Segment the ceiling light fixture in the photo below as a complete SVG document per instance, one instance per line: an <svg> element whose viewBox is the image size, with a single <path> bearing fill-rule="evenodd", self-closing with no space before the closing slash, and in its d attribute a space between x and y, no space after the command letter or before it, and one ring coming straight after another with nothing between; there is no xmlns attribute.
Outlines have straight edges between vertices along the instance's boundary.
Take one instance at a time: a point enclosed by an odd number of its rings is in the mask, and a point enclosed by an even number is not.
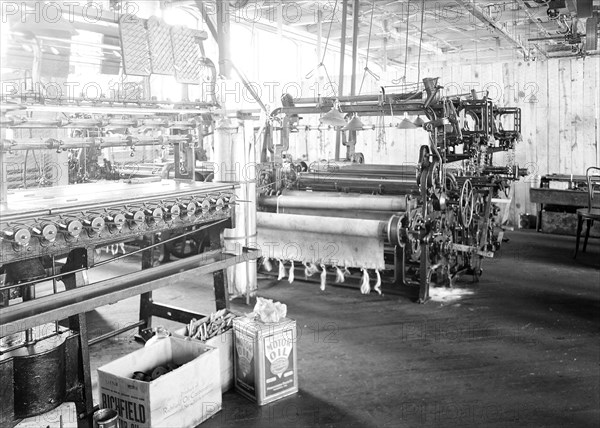
<svg viewBox="0 0 600 428"><path fill-rule="evenodd" d="M420 115L418 115L418 116L413 123L416 127L422 127L425 122L424 120L420 118Z"/></svg>
<svg viewBox="0 0 600 428"><path fill-rule="evenodd" d="M336 127L344 126L348 124L347 123L344 115L339 109L339 104L336 100L331 110L319 119L322 124L326 125L330 125Z"/></svg>
<svg viewBox="0 0 600 428"><path fill-rule="evenodd" d="M404 118L397 126L398 129L414 129L417 127L413 122L408 119L407 113L404 113Z"/></svg>
<svg viewBox="0 0 600 428"><path fill-rule="evenodd" d="M347 125L342 128L343 131L359 131L363 130L364 126L363 122L361 120L356 113L355 113L352 119Z"/></svg>

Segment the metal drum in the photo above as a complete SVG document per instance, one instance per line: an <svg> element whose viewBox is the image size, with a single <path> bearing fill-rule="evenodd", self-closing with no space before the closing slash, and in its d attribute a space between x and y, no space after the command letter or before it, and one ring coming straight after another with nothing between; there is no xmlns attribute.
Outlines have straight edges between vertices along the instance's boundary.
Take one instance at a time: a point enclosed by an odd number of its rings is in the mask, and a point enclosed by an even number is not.
<svg viewBox="0 0 600 428"><path fill-rule="evenodd" d="M16 418L25 418L45 413L55 408L64 402L66 397L65 346L65 335L59 335L38 342L32 345L15 350L3 355L3 358L13 359L14 375L14 413Z"/></svg>

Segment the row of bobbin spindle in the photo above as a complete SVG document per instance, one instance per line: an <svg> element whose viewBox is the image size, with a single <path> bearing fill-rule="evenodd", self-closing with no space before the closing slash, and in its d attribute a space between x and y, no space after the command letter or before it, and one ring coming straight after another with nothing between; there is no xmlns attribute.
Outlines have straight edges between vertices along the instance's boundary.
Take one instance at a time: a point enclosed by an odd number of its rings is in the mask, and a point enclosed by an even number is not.
<svg viewBox="0 0 600 428"><path fill-rule="evenodd" d="M199 198L193 197L188 200L164 201L145 204L139 207L109 208L101 212L88 211L81 216L65 215L54 219L46 218L41 218L32 224L15 223L1 231L0 238L5 241L12 243L16 250L28 247L32 238L37 238L41 245L47 245L56 241L57 237L62 235L66 241L71 242L76 241L85 230L89 238L100 237L101 233L106 230L110 233L119 233L127 227L131 230L135 230L145 224L149 227L157 226L163 223L169 223L178 221L183 223L193 221L200 216L223 211L229 209L234 203L234 195L227 194L203 196Z"/></svg>

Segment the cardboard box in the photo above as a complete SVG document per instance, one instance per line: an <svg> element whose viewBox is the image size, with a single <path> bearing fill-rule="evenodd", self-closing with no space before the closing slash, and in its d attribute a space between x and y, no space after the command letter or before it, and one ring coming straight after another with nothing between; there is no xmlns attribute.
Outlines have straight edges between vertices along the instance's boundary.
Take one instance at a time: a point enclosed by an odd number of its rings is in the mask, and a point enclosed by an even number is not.
<svg viewBox="0 0 600 428"><path fill-rule="evenodd" d="M197 341L192 341L174 337L168 337L114 361L98 369L98 375L100 408L112 408L118 412L121 428L154 427L166 428L194 427L221 410L222 400L219 375L220 369L218 350ZM182 366L150 382L137 381L131 378L135 371L150 371L156 367L171 362Z"/></svg>
<svg viewBox="0 0 600 428"><path fill-rule="evenodd" d="M296 321L286 318L277 324L267 324L244 317L234 319L234 380L236 391L261 405L266 404L298 392L297 358L296 343Z"/></svg>
<svg viewBox="0 0 600 428"><path fill-rule="evenodd" d="M234 375L233 360L233 330L231 329L222 334L214 337L205 342L199 341L218 350L220 362L220 375L221 389L223 393L229 391L233 386ZM187 326L172 333L174 337L180 337L189 340L200 341L197 339L191 339L186 336Z"/></svg>

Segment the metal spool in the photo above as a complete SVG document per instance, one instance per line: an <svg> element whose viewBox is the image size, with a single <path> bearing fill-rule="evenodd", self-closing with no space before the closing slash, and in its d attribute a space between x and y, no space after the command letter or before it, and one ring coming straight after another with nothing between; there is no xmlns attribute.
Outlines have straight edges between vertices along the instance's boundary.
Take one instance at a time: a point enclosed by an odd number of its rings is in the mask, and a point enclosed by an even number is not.
<svg viewBox="0 0 600 428"><path fill-rule="evenodd" d="M219 198L223 201L222 209L224 210L228 209L231 201L231 199L229 195L223 195Z"/></svg>
<svg viewBox="0 0 600 428"><path fill-rule="evenodd" d="M137 228L144 222L145 216L144 212L142 211L135 211L133 212L127 213L125 214L125 218L126 218L130 228Z"/></svg>
<svg viewBox="0 0 600 428"><path fill-rule="evenodd" d="M94 235L100 232L105 226L105 220L101 217L97 216L99 217L94 217L90 219L84 220L83 224L86 229L88 229L88 234L93 235Z"/></svg>
<svg viewBox="0 0 600 428"><path fill-rule="evenodd" d="M106 217L106 222L115 228L119 230L123 227L126 222L126 218L124 214L118 213L113 213Z"/></svg>
<svg viewBox="0 0 600 428"><path fill-rule="evenodd" d="M181 205L181 217L189 217L187 218L193 217L196 213L196 204L193 202L189 202L189 203Z"/></svg>
<svg viewBox="0 0 600 428"><path fill-rule="evenodd" d="M39 238L43 242L54 242L56 238L58 231L57 227L53 224L46 223L38 227L37 226L32 228L33 234Z"/></svg>
<svg viewBox="0 0 600 428"><path fill-rule="evenodd" d="M174 205L170 205L166 206L163 210L163 217L164 221L169 223L180 216L181 214L181 210L179 206L175 204Z"/></svg>
<svg viewBox="0 0 600 428"><path fill-rule="evenodd" d="M59 231L65 235L70 238L77 238L80 234L83 228L83 224L78 220L71 220L73 221L64 222L59 224Z"/></svg>
<svg viewBox="0 0 600 428"><path fill-rule="evenodd" d="M200 207L203 214L207 214L210 210L211 209L211 205L210 198L205 198L202 202Z"/></svg>
<svg viewBox="0 0 600 428"><path fill-rule="evenodd" d="M4 231L4 238L10 241L12 241L15 245L24 247L28 245L30 241L31 237L31 233L26 227L20 227L13 230L8 230Z"/></svg>
<svg viewBox="0 0 600 428"><path fill-rule="evenodd" d="M154 209L150 208L145 211L146 218L148 223L158 223L162 222L163 218L163 210L158 207Z"/></svg>

